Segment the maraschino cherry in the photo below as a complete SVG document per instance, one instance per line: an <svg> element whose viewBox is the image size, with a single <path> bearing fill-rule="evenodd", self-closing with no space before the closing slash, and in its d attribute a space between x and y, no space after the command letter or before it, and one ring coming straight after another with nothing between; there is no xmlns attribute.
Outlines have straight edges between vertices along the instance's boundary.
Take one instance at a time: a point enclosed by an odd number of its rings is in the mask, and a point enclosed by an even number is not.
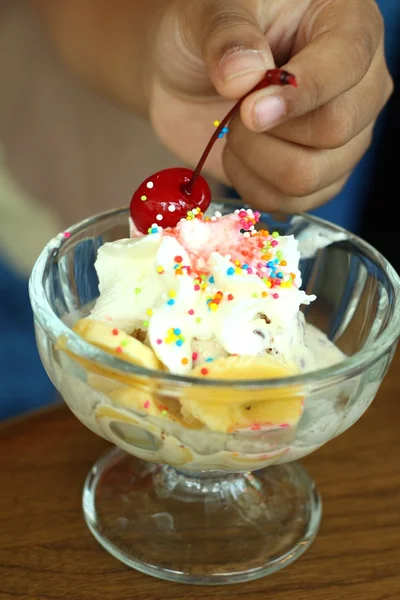
<svg viewBox="0 0 400 600"><path fill-rule="evenodd" d="M158 172L146 179L133 194L130 206L130 212L132 220L137 230L146 235L155 223L163 228L175 227L180 220L186 217L188 212L197 208L204 214L211 202L211 192L206 181L200 174L204 164L216 140L221 137L221 133L239 108L243 100L254 91L274 85L284 86L289 85L297 87L297 81L295 76L281 69L273 69L267 71L263 79L233 107L220 123L214 132L195 170L178 167L166 169Z"/></svg>

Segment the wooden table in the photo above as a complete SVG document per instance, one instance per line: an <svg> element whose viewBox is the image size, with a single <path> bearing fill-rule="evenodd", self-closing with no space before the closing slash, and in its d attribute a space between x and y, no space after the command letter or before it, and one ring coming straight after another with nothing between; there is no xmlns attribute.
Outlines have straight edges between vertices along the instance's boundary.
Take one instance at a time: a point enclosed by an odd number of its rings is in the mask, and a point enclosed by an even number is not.
<svg viewBox="0 0 400 600"><path fill-rule="evenodd" d="M0 600L123 600L234 599L265 600L400 600L400 355L399 351L376 399L367 413L354 427L302 462L316 480L323 498L324 510L321 530L315 542L302 558L281 572L251 583L209 588L173 584L143 575L121 564L102 549L87 530L81 511L81 492L84 479L93 462L108 447L107 443L84 428L63 405L3 425L0 430Z"/></svg>

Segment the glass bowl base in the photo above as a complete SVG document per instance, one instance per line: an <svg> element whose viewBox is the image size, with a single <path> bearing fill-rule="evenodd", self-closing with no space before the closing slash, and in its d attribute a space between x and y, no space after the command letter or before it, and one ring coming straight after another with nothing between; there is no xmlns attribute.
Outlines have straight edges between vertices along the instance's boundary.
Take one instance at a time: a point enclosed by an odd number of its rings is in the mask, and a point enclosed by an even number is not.
<svg viewBox="0 0 400 600"><path fill-rule="evenodd" d="M83 495L83 511L89 529L100 544L112 555L129 566L149 575L168 580L190 584L209 585L229 584L253 580L275 572L293 562L306 550L317 534L321 517L321 500L313 482L301 466L295 463L273 466L251 473L233 474L219 471L192 473L165 466L144 462L116 448L96 462L86 479Z"/></svg>

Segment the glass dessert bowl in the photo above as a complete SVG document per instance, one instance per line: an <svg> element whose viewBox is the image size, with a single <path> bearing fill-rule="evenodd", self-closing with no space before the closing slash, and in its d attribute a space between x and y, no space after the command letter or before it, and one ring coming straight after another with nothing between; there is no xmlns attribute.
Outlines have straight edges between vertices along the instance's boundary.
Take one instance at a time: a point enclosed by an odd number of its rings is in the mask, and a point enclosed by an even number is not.
<svg viewBox="0 0 400 600"><path fill-rule="evenodd" d="M267 379L226 377L222 379L178 375L125 361L123 355L131 340L120 330L113 329L115 352L94 345L71 329L76 322L88 315L99 295L98 280L94 265L99 247L128 236L128 209L101 214L74 226L50 242L37 261L29 284L39 351L47 373L77 418L94 432L116 446L98 461L87 476L83 493L83 511L89 529L106 550L126 564L148 574L175 581L198 584L224 584L256 579L288 565L305 551L317 533L321 517L321 501L314 483L297 461L351 427L369 407L390 364L400 332L399 277L383 257L368 244L344 230L310 216L286 217L276 222L270 214L262 214L258 227L272 228L282 235L294 235L299 241L303 289L318 298L302 308L311 334L308 338L318 359L316 369ZM227 215L239 207L234 201L216 202L210 208Z"/></svg>

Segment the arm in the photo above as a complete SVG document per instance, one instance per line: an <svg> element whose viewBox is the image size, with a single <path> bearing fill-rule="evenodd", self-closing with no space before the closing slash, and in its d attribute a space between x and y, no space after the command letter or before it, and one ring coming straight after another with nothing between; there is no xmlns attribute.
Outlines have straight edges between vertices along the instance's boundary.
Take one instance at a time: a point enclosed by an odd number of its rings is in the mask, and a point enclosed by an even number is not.
<svg viewBox="0 0 400 600"><path fill-rule="evenodd" d="M49 32L61 56L71 70L87 83L117 99L132 110L143 115L147 115L147 107L146 78L151 60L150 51L155 35L157 20L169 0L65 0L58 2L51 0L31 0Z"/></svg>

